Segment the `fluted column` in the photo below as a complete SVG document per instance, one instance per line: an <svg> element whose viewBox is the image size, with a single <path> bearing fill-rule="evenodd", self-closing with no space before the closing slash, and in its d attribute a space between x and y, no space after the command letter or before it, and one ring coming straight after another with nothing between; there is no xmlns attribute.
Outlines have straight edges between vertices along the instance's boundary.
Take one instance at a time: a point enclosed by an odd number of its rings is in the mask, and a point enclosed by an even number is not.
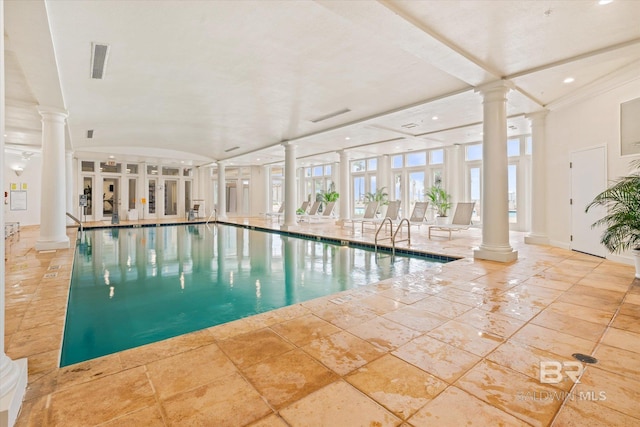
<svg viewBox="0 0 640 427"><path fill-rule="evenodd" d="M340 190L339 205L340 223L344 223L345 220L349 220L351 217L351 199L350 188L349 165L349 154L343 150L339 152L340 160Z"/></svg>
<svg viewBox="0 0 640 427"><path fill-rule="evenodd" d="M74 204L77 204L78 198L75 193L73 183L73 153L69 151L65 153L65 167L66 197L66 212L74 214ZM66 225L73 225L74 221L67 217Z"/></svg>
<svg viewBox="0 0 640 427"><path fill-rule="evenodd" d="M262 188L264 192L265 196L264 200L264 204L260 212L271 212L271 207L273 203L272 198L273 197L272 184L271 167L267 165L262 166L263 170L263 176L264 178L262 184Z"/></svg>
<svg viewBox="0 0 640 427"><path fill-rule="evenodd" d="M483 95L483 176L482 211L482 242L479 248L474 251L474 258L505 262L516 261L518 253L511 246L509 240L508 195L508 174L506 96L510 88L507 82L500 81L477 89Z"/></svg>
<svg viewBox="0 0 640 427"><path fill-rule="evenodd" d="M280 229L286 230L297 225L296 210L296 194L297 190L296 181L296 146L290 142L282 143L285 149L284 192L284 222Z"/></svg>
<svg viewBox="0 0 640 427"><path fill-rule="evenodd" d="M26 390L27 380L27 358L12 360L5 354L4 340L5 334L5 262L1 262L0 267L0 426L14 426ZM0 164L4 166L5 146L4 136L5 132L5 115L3 111L0 115ZM5 103L5 85L4 72L0 72L0 104L4 109ZM0 31L4 35L4 5L2 0L0 0ZM4 65L4 36L0 40L0 59ZM1 256L5 256L5 242L3 238L0 244ZM0 174L0 186L5 189L4 174ZM0 209L0 223L4 223L4 209Z"/></svg>
<svg viewBox="0 0 640 427"><path fill-rule="evenodd" d="M460 145L455 144L444 149L445 154L444 165L445 165L443 178L445 182L445 187L451 195L452 203L463 202L465 198L463 188L463 182L462 178L464 175L461 165L461 154L462 150Z"/></svg>
<svg viewBox="0 0 640 427"><path fill-rule="evenodd" d="M546 116L549 110L543 110L525 116L531 121L532 133L532 189L531 232L525 238L525 243L532 244L549 244L549 239L547 234L546 184Z"/></svg>
<svg viewBox="0 0 640 427"><path fill-rule="evenodd" d="M225 220L227 219L226 210L226 181L225 166L224 162L221 161L217 163L218 167L217 171L218 175L218 214L217 212L218 219Z"/></svg>
<svg viewBox="0 0 640 427"><path fill-rule="evenodd" d="M41 187L41 206L40 235L34 248L39 251L65 248L69 248L70 243L66 232L66 197L65 192L66 188L65 177L65 120L67 116L66 112L50 108L39 108L43 123L42 134L42 158L43 156Z"/></svg>

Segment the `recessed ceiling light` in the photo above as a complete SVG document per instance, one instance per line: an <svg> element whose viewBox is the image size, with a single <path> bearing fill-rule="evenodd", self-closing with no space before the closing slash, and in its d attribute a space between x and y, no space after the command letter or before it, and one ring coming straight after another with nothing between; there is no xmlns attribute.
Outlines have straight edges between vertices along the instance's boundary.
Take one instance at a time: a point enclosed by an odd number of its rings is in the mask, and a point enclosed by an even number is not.
<svg viewBox="0 0 640 427"><path fill-rule="evenodd" d="M564 79L563 82L567 84L570 83L574 82L576 80L572 77L568 77Z"/></svg>
<svg viewBox="0 0 640 427"><path fill-rule="evenodd" d="M109 157L110 159L114 159L116 157L114 155L110 155Z"/></svg>
<svg viewBox="0 0 640 427"><path fill-rule="evenodd" d="M599 0L598 3L600 5L606 5L612 3L613 0Z"/></svg>
<svg viewBox="0 0 640 427"><path fill-rule="evenodd" d="M258 161L260 161L260 158L255 159Z"/></svg>
<svg viewBox="0 0 640 427"><path fill-rule="evenodd" d="M432 120L436 121L434 120L438 120L438 116L434 116L433 115Z"/></svg>
<svg viewBox="0 0 640 427"><path fill-rule="evenodd" d="M346 137L345 140L350 140L350 137Z"/></svg>

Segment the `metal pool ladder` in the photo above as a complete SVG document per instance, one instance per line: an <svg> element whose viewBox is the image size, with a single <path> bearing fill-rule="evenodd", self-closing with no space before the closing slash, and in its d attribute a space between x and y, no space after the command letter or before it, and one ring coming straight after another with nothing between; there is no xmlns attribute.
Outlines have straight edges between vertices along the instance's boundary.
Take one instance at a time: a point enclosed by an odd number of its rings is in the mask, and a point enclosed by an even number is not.
<svg viewBox="0 0 640 427"><path fill-rule="evenodd" d="M212 215L214 218L214 222L218 223L217 222L217 209L214 208L208 218L205 224L207 224L210 222Z"/></svg>
<svg viewBox="0 0 640 427"><path fill-rule="evenodd" d="M66 216L67 216L73 220L74 222L78 223L80 227L80 230L82 233L83 229L83 223L78 219L74 216L68 212L66 212Z"/></svg>
<svg viewBox="0 0 640 427"><path fill-rule="evenodd" d="M399 222L395 232L393 230L393 221L387 217L382 222L378 228L375 235L375 252L377 255L378 249L378 241L390 240L392 248L392 261L395 254L395 246L397 242L402 242L407 241L409 246L411 244L410 235L410 223L408 219L404 218ZM408 230L408 234L406 239L396 240L397 234L400 229L401 231L402 225L406 222ZM383 227L385 227L388 220L390 227L390 232L388 237L379 238L378 236Z"/></svg>

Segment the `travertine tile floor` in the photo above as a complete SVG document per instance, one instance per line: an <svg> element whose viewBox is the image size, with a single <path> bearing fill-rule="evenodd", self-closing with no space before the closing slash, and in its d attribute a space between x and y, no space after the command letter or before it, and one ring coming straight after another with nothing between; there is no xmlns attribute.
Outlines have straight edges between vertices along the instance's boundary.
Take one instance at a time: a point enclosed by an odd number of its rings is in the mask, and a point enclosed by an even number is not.
<svg viewBox="0 0 640 427"><path fill-rule="evenodd" d="M460 233L451 241L442 238L426 239L426 229L412 229L412 247L465 258L430 271L385 281L59 369L58 362L73 254L73 249L40 254L34 250L38 227L24 227L19 236L7 242L5 348L11 358L29 357L29 386L17 426L244 426L450 426L475 425L640 426L640 282L634 281L632 267L561 249L523 244L523 234L512 233L511 242L520 255L517 262L505 264L472 260L472 248L480 243L479 229ZM596 356L598 364L588 366L577 386L569 378L558 384L542 384L539 378L539 361L574 361L571 355L578 352ZM372 235L323 223L300 226L300 231L370 242ZM241 218L234 221L269 227L278 227L259 218ZM73 242L77 231L69 229Z"/></svg>

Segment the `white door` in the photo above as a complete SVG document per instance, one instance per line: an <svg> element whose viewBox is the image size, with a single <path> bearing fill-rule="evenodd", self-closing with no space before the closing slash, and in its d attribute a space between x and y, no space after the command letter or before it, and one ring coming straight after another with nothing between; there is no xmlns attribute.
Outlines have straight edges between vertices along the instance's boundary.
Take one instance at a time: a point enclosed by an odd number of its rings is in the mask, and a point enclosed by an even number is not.
<svg viewBox="0 0 640 427"><path fill-rule="evenodd" d="M600 237L602 233L602 227L592 228L591 225L606 214L606 209L599 207L592 208L585 214L585 207L592 201L594 197L605 189L607 184L606 173L606 153L605 146L571 153L571 197L572 201L571 210L571 232L572 236L571 249L577 251L602 257L607 256L607 250L600 242Z"/></svg>

